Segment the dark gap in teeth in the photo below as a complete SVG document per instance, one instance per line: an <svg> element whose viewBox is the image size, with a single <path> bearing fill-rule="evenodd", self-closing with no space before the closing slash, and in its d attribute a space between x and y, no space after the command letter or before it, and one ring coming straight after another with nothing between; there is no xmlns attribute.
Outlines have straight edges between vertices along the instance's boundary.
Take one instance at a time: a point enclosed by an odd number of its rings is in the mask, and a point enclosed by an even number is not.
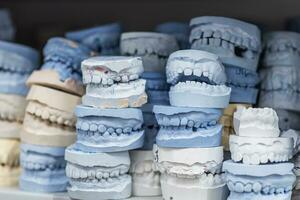
<svg viewBox="0 0 300 200"><path fill-rule="evenodd" d="M204 82L211 85L218 85L213 81L209 79L209 78L202 75L200 77L195 75L191 75L187 76L182 73L181 72L178 76L178 82L194 81L199 82Z"/></svg>
<svg viewBox="0 0 300 200"><path fill-rule="evenodd" d="M56 127L61 128L65 130L75 130L75 128L64 124L58 124L57 122L53 121L53 122L48 119L44 119L39 116L37 116L27 112L27 114L31 116L34 120L38 120L39 121L47 124L47 125Z"/></svg>
<svg viewBox="0 0 300 200"><path fill-rule="evenodd" d="M125 56L132 56L134 55L144 57L142 56L152 55L156 56L160 59L168 59L168 56L160 55L156 53L153 52L151 53L146 52L146 53L139 54L137 49L134 50L136 51L132 54L133 53L124 53Z"/></svg>

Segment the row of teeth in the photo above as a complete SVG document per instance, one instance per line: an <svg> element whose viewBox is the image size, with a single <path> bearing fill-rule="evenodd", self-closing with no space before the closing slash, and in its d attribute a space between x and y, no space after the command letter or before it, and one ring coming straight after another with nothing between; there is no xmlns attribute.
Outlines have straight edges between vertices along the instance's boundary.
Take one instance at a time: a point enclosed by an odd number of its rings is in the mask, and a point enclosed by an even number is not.
<svg viewBox="0 0 300 200"><path fill-rule="evenodd" d="M164 127L173 126L177 127L179 126L183 127L196 128L204 128L212 126L215 126L217 123L218 122L214 120L209 122L198 121L190 119L189 119L186 117L182 117L182 118L175 116L174 117L170 116L169 117L157 114L156 117L157 120L160 127Z"/></svg>
<svg viewBox="0 0 300 200"><path fill-rule="evenodd" d="M105 184L113 183L117 183L119 186L119 182L123 180L122 179L124 175L122 176L121 176L110 178L108 178L104 179L106 178L99 179L95 178L95 179L84 178L74 179L72 177L70 185L71 184L72 186L72 181L76 181L76 183L80 182L89 183L97 184L99 183L102 185L100 186L105 186Z"/></svg>
<svg viewBox="0 0 300 200"><path fill-rule="evenodd" d="M260 192L264 194L265 195L282 194L290 192L292 190L292 186L288 186L284 188L278 188L275 186L273 187L268 185L266 186L262 186L264 185L258 182L252 183L243 184L245 183L239 182L233 182L229 180L227 183L227 185L230 191L234 191L240 193L247 192L247 193L251 192L260 193Z"/></svg>
<svg viewBox="0 0 300 200"><path fill-rule="evenodd" d="M180 82L170 88L170 91L184 89L186 89L190 91L195 89L197 91L201 90L207 92L224 93L230 93L231 89L228 87L224 85L211 85L204 82L188 81L184 82Z"/></svg>
<svg viewBox="0 0 300 200"><path fill-rule="evenodd" d="M86 131L77 131L77 134L83 137L117 137L122 135L123 136L130 136L136 132L124 133L120 133L114 132L110 131L112 132L107 131L103 133L98 132Z"/></svg>
<svg viewBox="0 0 300 200"><path fill-rule="evenodd" d="M7 72L15 73L26 74L30 74L31 72L31 70L28 70L24 67L18 67L20 66L16 65L16 62L6 61L6 59L2 59L4 58L0 59L0 69L2 69ZM27 64L31 66L30 62L27 62ZM27 66L25 63L24 66Z"/></svg>
<svg viewBox="0 0 300 200"><path fill-rule="evenodd" d="M73 127L74 127L76 122L76 118L73 113L64 113L64 114L60 111L58 111L49 107L47 107L43 106L36 102L32 102L32 100L28 105L26 109L27 112L37 117L39 117L43 119L44 120L48 120L53 123L58 123L56 124L63 125Z"/></svg>
<svg viewBox="0 0 300 200"><path fill-rule="evenodd" d="M243 161L243 163L248 164L257 165L262 163L264 164L270 162L272 163L285 162L289 160L289 155L287 154L282 154L271 152L267 152L260 154L257 153L249 154L244 153L244 154L240 152L236 152L231 150L231 156L232 160L236 162L240 162ZM231 149L231 146L230 147Z"/></svg>
<svg viewBox="0 0 300 200"><path fill-rule="evenodd" d="M297 80L296 73L298 72L294 73L295 77L289 76L288 77L285 75L284 74L279 76L278 73L274 72L265 71L267 74L267 76L264 76L264 80L261 83L261 84L260 88L266 90L290 90L299 91L300 93L300 88L299 83ZM294 72L289 72L292 73Z"/></svg>
<svg viewBox="0 0 300 200"><path fill-rule="evenodd" d="M250 38L246 37L247 38L240 37L229 32L230 31L212 30L205 30L197 28L196 28L192 30L190 36L190 43L192 43L196 40L203 39L212 39L210 38L218 39L218 41L226 41L228 44L236 46L247 49L251 49L257 51L259 51L260 45L258 42Z"/></svg>
<svg viewBox="0 0 300 200"><path fill-rule="evenodd" d="M24 116L24 114L23 113L15 113L8 109L9 110L4 111L6 110L1 110L0 113L0 119L3 120L12 121L16 121L22 123ZM21 114L21 116L19 115Z"/></svg>
<svg viewBox="0 0 300 200"><path fill-rule="evenodd" d="M128 168L124 166L120 166L113 169L105 169L107 168L100 169L102 168L96 169L98 168L89 169L81 167L77 167L74 165L68 163L66 169L66 176L75 179L99 179L97 180L103 179L107 179L117 177L125 174L128 172Z"/></svg>
<svg viewBox="0 0 300 200"><path fill-rule="evenodd" d="M37 163L29 161L21 161L21 164L23 168L31 170L47 170L45 169L55 170L64 169L66 167L66 163L64 162L48 163L47 164L41 163Z"/></svg>
<svg viewBox="0 0 300 200"><path fill-rule="evenodd" d="M267 43L265 48L263 48L269 52L273 52L278 53L282 51L287 51L293 53L293 52L299 54L300 52L299 46L293 44L292 42L286 41L286 43L280 42L269 42Z"/></svg>
<svg viewBox="0 0 300 200"><path fill-rule="evenodd" d="M63 63L63 66L67 66L71 67L72 71L76 73L81 73L80 64L78 65L75 64L77 63L73 63L73 59L71 58L65 57L67 56L61 56L65 53L59 53L60 48L57 48L58 51L54 54L46 55L44 58L44 63L48 62L51 63L52 68L56 68L59 67L60 69ZM62 51L64 51L63 49Z"/></svg>
<svg viewBox="0 0 300 200"><path fill-rule="evenodd" d="M126 75L126 74L118 76L110 76L110 78L106 77L105 76L101 74L85 73L83 76L83 83L86 84L90 84L90 83L106 85L112 85L119 82L124 83L128 83L129 81L133 81L138 79L139 77L139 75L137 74Z"/></svg>
<svg viewBox="0 0 300 200"><path fill-rule="evenodd" d="M109 127L105 125L101 124L91 123L87 121L84 121L78 120L76 124L76 129L79 130L95 132L104 133L108 132L109 133L125 134L129 134L134 131L137 131L141 129L141 124L140 126L132 127L117 128Z"/></svg>
<svg viewBox="0 0 300 200"><path fill-rule="evenodd" d="M131 165L130 172L130 173L139 174L149 173L155 171L156 171L156 164L152 161L144 161L144 162L136 164L132 166Z"/></svg>

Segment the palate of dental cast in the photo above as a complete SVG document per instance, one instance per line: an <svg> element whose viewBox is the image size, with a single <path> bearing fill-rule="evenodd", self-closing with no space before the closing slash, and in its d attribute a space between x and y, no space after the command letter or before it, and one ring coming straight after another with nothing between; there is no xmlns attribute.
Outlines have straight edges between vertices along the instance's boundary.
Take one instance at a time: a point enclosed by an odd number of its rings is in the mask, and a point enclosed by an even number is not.
<svg viewBox="0 0 300 200"><path fill-rule="evenodd" d="M61 192L65 191L68 183L68 179L65 175L65 169L66 163L64 159L64 155L65 147L56 147L42 146L22 143L21 148L21 156L20 156L22 168L22 174L20 178L20 189L25 191L49 193L56 192Z"/></svg>
<svg viewBox="0 0 300 200"><path fill-rule="evenodd" d="M296 66L298 67L300 60L300 51L299 47L300 43L300 34L296 32L286 31L273 31L275 32L270 32L265 35L264 40L265 38L264 47L264 55L262 61L262 63L264 67L282 66Z"/></svg>
<svg viewBox="0 0 300 200"><path fill-rule="evenodd" d="M158 170L154 162L154 156L152 150L133 150L135 151L130 151L131 165L130 169L129 171L132 177L132 195L135 196L139 196L143 197L148 196L160 196L161 194L160 181L160 175Z"/></svg>
<svg viewBox="0 0 300 200"><path fill-rule="evenodd" d="M257 26L238 20L230 18L210 16L205 16L193 18L190 22L190 29L191 27L190 40L191 48L193 49L206 50L210 52L215 53L220 56L222 62L227 65L235 66L247 69L252 71L256 71L259 58L259 55L261 51L261 38L260 31Z"/></svg>
<svg viewBox="0 0 300 200"><path fill-rule="evenodd" d="M290 195L296 178L292 171L294 165L291 163L267 164L263 165L250 165L238 163L235 163L230 160L223 162L223 169L226 173L226 180L229 190L234 193L238 193L247 195L251 194L255 196L256 195L271 196L267 199L272 199L273 195L277 196L278 195ZM253 198L256 199L261 199L259 198ZM282 199L281 197L277 199Z"/></svg>
<svg viewBox="0 0 300 200"><path fill-rule="evenodd" d="M268 137L264 138L260 137L243 137L231 135L229 140L231 156L232 160L236 162L242 162L246 164L253 165L263 164L268 163L272 163L285 162L293 157L293 149L294 143L292 138L276 137Z"/></svg>
<svg viewBox="0 0 300 200"><path fill-rule="evenodd" d="M155 105L153 109L158 123L160 127L158 134L156 138L156 142L159 146L166 147L207 147L218 146L221 144L221 140L222 126L216 123L221 116L221 111L217 109L188 108L167 106L159 106Z"/></svg>
<svg viewBox="0 0 300 200"><path fill-rule="evenodd" d="M280 132L278 124L279 119L275 111L271 108L252 108L238 107L235 113L234 112L233 120L234 128L236 135L241 136L249 137L268 138L274 138L279 137Z"/></svg>
<svg viewBox="0 0 300 200"><path fill-rule="evenodd" d="M121 37L120 50L122 55L131 56L140 56L143 60L144 67L145 71L164 71L164 68L169 55L173 52L179 49L178 45L175 38L173 36L161 33L149 32L128 32L122 34Z"/></svg>
<svg viewBox="0 0 300 200"><path fill-rule="evenodd" d="M82 99L83 105L92 106L104 109L105 108L116 108L139 107L147 102L147 96L145 92L146 81L138 78L143 72L143 64L141 58L137 57L114 56L110 57L102 57L94 57L84 60L82 63L83 80L86 85L87 83L86 92Z"/></svg>
<svg viewBox="0 0 300 200"><path fill-rule="evenodd" d="M218 57L215 55L204 51L194 50L181 50L175 52L170 55L166 68L167 80L168 83L172 84L169 94L170 102L171 106L197 107L208 108L224 108L228 106L231 89L225 86L226 76L224 66L219 61Z"/></svg>
<svg viewBox="0 0 300 200"><path fill-rule="evenodd" d="M81 30L76 31L68 32L65 34L66 38L83 44L93 50L101 53L101 55L117 55L119 52L119 42L122 29L120 24L116 23L110 23L112 24L107 24L99 26Z"/></svg>
<svg viewBox="0 0 300 200"><path fill-rule="evenodd" d="M77 107L75 112L78 119L76 124L77 132L77 139L76 146L84 150L99 152L107 152L124 151L137 148L142 147L143 143L144 136L144 132L142 128L143 118L141 110L132 108L120 109L100 109L88 107L81 105Z"/></svg>
<svg viewBox="0 0 300 200"><path fill-rule="evenodd" d="M76 146L72 145L66 149L65 158L67 162L66 173L70 180L70 187L68 188L68 192L71 198L86 200L91 200L96 198L101 200L108 199L124 199L129 197L131 193L131 178L128 174L130 163L130 157L127 151L111 153L88 153L77 149Z"/></svg>

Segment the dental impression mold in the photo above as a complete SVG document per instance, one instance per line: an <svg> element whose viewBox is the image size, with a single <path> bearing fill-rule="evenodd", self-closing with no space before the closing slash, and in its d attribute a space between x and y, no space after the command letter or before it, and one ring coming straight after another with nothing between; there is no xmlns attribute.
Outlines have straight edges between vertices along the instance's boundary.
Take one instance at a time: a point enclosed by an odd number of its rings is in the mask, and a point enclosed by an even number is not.
<svg viewBox="0 0 300 200"><path fill-rule="evenodd" d="M117 56L107 57L94 57L84 60L82 64L83 82L86 86L86 94L83 96L82 101L83 105L96 107L104 109L105 108L116 108L139 107L147 102L147 97L145 90L146 81L139 78L143 72L143 66L142 59L138 57L133 57Z"/></svg>
<svg viewBox="0 0 300 200"><path fill-rule="evenodd" d="M261 37L260 30L255 25L238 20L230 18L212 16L194 17L190 22L190 27L191 31L189 40L192 49L205 50L217 54L220 58L223 64L242 68L253 71L255 72L257 67L260 51L261 53Z"/></svg>
<svg viewBox="0 0 300 200"><path fill-rule="evenodd" d="M142 111L138 109L134 108L116 109L100 109L79 105L76 109L77 122L76 126L77 132L77 138L76 147L80 148L81 150L91 152L109 152L124 151L142 147L144 139L144 132L142 128L143 120Z"/></svg>
<svg viewBox="0 0 300 200"><path fill-rule="evenodd" d="M2 187L15 186L18 184L18 180L20 173L19 159L20 149L20 144L19 140L15 139L5 139L1 138L0 141L0 186Z"/></svg>
<svg viewBox="0 0 300 200"><path fill-rule="evenodd" d="M293 186L296 178L292 171L294 167L292 163L264 164L266 165L250 165L238 163L235 163L229 160L223 163L223 170L226 174L226 181L229 189L231 193L228 199L233 200L241 199L254 200L290 200Z"/></svg>
<svg viewBox="0 0 300 200"><path fill-rule="evenodd" d="M77 31L74 31L66 33L66 38L75 41L84 45L88 47L94 51L98 52L102 55L118 55L119 53L119 43L120 37L122 30L121 25L117 23L110 23L112 24L107 24L90 28Z"/></svg>
<svg viewBox="0 0 300 200"><path fill-rule="evenodd" d="M216 147L221 145L222 125L217 123L221 116L221 109L213 109L193 108L185 107L163 106L159 106L155 105L153 109L158 123L160 128L158 134L156 138L156 142L158 146L163 147L173 147L184 148L191 147L189 148L212 147Z"/></svg>
<svg viewBox="0 0 300 200"><path fill-rule="evenodd" d="M144 151L146 150L133 150L135 151L130 151L131 165L130 169L130 173L132 176L132 195L135 196L139 196L143 197L148 196L160 196L161 194L160 179L160 174L154 162L154 156L152 150Z"/></svg>
<svg viewBox="0 0 300 200"><path fill-rule="evenodd" d="M128 173L130 166L130 158L128 152L102 153L92 153L80 151L71 146L66 149L65 158L67 162L66 173L70 180L70 187L68 187L68 193L71 198L85 200L94 200L95 198L100 200L113 199L125 199L130 197L132 188L131 186L132 182L130 175Z"/></svg>
<svg viewBox="0 0 300 200"><path fill-rule="evenodd" d="M225 108L228 106L230 97L231 89L225 85L226 79L225 69L216 55L204 51L196 50L180 50L171 54L168 60L166 68L167 82L172 85L169 94L170 104L173 106L190 107L213 108Z"/></svg>
<svg viewBox="0 0 300 200"><path fill-rule="evenodd" d="M66 190L67 185L68 181L65 172L66 163L64 157L65 148L61 147L50 147L37 145L25 144L23 143L21 146L21 157L20 157L22 169L22 174L20 178L20 189L33 192L45 192L49 193L54 192L61 192Z"/></svg>
<svg viewBox="0 0 300 200"><path fill-rule="evenodd" d="M155 31L161 33L170 34L168 35L173 35L176 39L179 45L180 49L188 49L189 47L189 27L188 23L178 22L165 22L167 23L163 23L156 26Z"/></svg>
<svg viewBox="0 0 300 200"><path fill-rule="evenodd" d="M221 170L223 158L223 147L201 148L165 148L159 147L154 149L155 157L159 170L161 173L161 179L162 195L164 199L185 200L192 200L196 199L203 200L207 200L216 199L225 200L227 196L225 177Z"/></svg>
<svg viewBox="0 0 300 200"><path fill-rule="evenodd" d="M75 142L76 137L75 132L75 128L76 118L73 111L76 105L80 103L80 97L60 91L45 87L41 86L33 85L27 97L28 103L26 110L23 127L21 135L21 140L26 143L40 145L63 147L65 147Z"/></svg>
<svg viewBox="0 0 300 200"><path fill-rule="evenodd" d="M164 68L168 58L171 53L179 49L176 39L172 36L167 34L151 32L129 32L121 34L120 50L122 55L129 56L138 56L142 58L145 71L164 72Z"/></svg>
<svg viewBox="0 0 300 200"><path fill-rule="evenodd" d="M45 86L60 90L80 96L83 95L84 91L82 83L82 75L80 67L81 62L85 59L93 55L91 50L86 46L64 38L55 37L49 39L43 50L44 58L44 62L40 71L36 71L32 74L27 82L29 86L36 84Z"/></svg>

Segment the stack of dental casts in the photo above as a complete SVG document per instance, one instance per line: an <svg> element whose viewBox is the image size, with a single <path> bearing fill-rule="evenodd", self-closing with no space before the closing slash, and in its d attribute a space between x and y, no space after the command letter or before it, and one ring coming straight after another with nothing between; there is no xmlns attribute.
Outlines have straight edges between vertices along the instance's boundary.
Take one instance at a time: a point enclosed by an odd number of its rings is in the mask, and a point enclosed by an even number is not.
<svg viewBox="0 0 300 200"><path fill-rule="evenodd" d="M82 60L90 56L91 52L88 48L77 43L63 38L50 38L43 50L44 58L44 62L40 70L33 73L28 79L27 84L31 87L27 97L28 104L26 108L21 137L21 159L22 173L19 185L22 190L34 192L56 192L65 191L67 186L68 182L65 172L66 163L64 159L65 147L75 142L76 137L75 130L76 118L74 112L75 106L80 103L80 97L83 93L83 87L80 66Z"/></svg>
<svg viewBox="0 0 300 200"><path fill-rule="evenodd" d="M292 137L279 137L280 133L278 122L278 117L275 111L270 108L251 108L239 107L234 114L234 127L236 135L230 135L230 142L231 160L223 162L223 170L226 174L226 180L228 188L231 192L228 199L233 200L239 199L260 200L290 200L294 183L296 178L292 170L294 165L287 161L293 157L294 142Z"/></svg>
<svg viewBox="0 0 300 200"><path fill-rule="evenodd" d="M19 147L20 143L19 139L26 106L26 96L28 89L26 85L26 81L32 71L38 67L39 59L39 55L37 51L29 47L22 45L8 42L0 41L0 116L0 164L1 162L0 171L0 186L13 186L18 184L18 179L20 174L19 159Z"/></svg>
<svg viewBox="0 0 300 200"><path fill-rule="evenodd" d="M120 36L122 31L121 25L117 23L110 23L112 24L107 24L103 25L76 31L68 32L64 36L69 39L77 42L81 44L86 46L92 50L102 55L118 55L120 54L119 47Z"/></svg>
<svg viewBox="0 0 300 200"><path fill-rule="evenodd" d="M148 97L148 103L142 107L144 121L145 139L143 147L139 149L130 152L132 163L130 171L133 179L133 196L160 196L161 194L159 173L155 166L152 150L158 130L158 125L153 112L153 105L169 105L168 94L169 86L166 81L165 71L165 67L168 56L173 52L179 49L176 40L173 36L161 33L147 32L129 32L121 34L121 42L120 47L122 55L133 56L138 56L142 58L144 69L142 76L142 78L146 79L146 90Z"/></svg>
<svg viewBox="0 0 300 200"><path fill-rule="evenodd" d="M165 22L167 23L163 23L156 26L155 29L156 32L163 33L171 35L175 37L178 43L180 49L188 49L189 47L189 27L188 23L178 22Z"/></svg>
<svg viewBox="0 0 300 200"><path fill-rule="evenodd" d="M6 9L0 9L0 40L10 41L14 41L15 37L15 32L16 32L11 16L10 11Z"/></svg>
<svg viewBox="0 0 300 200"><path fill-rule="evenodd" d="M223 133L223 144L227 152L228 150L228 139L230 134L234 134L232 122L233 113L238 105L242 104L248 107L256 103L258 93L258 89L255 88L259 80L257 72L256 74L261 48L261 33L257 26L238 20L230 18L209 16L193 18L190 22L190 27L191 31L189 40L191 48L210 52L219 56L225 68L227 78L226 85L232 89L229 108L225 110L224 115L221 120L221 122L224 126Z"/></svg>
<svg viewBox="0 0 300 200"><path fill-rule="evenodd" d="M170 106L161 105L155 106L153 110L155 114L160 128L156 140L157 145L154 150L155 158L158 168L161 173L161 181L162 195L164 199L185 200L199 199L203 200L218 199L226 199L227 195L226 186L224 176L221 172L223 157L223 149L221 145L222 129L222 125L218 123L222 113L221 109L226 108L229 103L231 89L225 85L226 81L226 76L224 67L216 55L204 51L196 50L182 50L174 52L170 56L166 68L167 82L172 85L169 92Z"/></svg>
<svg viewBox="0 0 300 200"><path fill-rule="evenodd" d="M68 187L68 193L71 198L83 200L102 199L124 199L131 196L132 188L132 177L128 174L130 167L130 159L128 150L130 150L143 147L144 137L144 132L142 128L143 120L142 111L135 107L139 107L147 102L147 96L145 92L145 80L140 79L143 69L142 59L138 57L112 56L108 57L103 56L101 57L94 57L84 60L81 66L83 74L83 81L86 86L86 93L82 99L82 105L77 106L75 113L77 117L76 129L77 133L77 139L76 143L67 148L65 158L67 162L66 172L70 180L70 187Z"/></svg>

